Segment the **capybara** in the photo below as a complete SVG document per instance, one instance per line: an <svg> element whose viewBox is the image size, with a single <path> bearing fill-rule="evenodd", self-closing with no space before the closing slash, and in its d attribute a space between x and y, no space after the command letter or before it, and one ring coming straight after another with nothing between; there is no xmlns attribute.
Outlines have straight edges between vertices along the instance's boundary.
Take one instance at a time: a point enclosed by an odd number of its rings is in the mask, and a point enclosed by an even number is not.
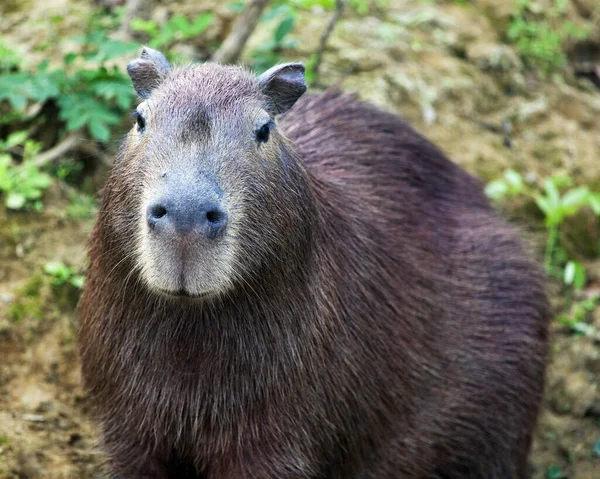
<svg viewBox="0 0 600 479"><path fill-rule="evenodd" d="M493 213L479 183L398 118L334 89L305 98L304 66L298 63L279 64L258 77L239 67L212 64L172 67L161 53L147 48L127 68L142 102L134 114L137 119L112 167L89 245L89 273L79 308L79 339L84 381L101 428L101 442L109 472L123 478L287 479L322 478L510 479L527 477L527 456L543 390L549 311L541 274L528 258L515 232Z"/></svg>

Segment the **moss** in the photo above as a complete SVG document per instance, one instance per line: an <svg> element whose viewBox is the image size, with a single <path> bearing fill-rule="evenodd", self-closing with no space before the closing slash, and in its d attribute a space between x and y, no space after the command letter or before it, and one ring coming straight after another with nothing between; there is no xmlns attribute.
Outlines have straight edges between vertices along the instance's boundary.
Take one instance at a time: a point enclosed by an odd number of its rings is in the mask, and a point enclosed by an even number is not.
<svg viewBox="0 0 600 479"><path fill-rule="evenodd" d="M43 303L40 293L44 285L44 277L39 273L33 275L17 293L17 297L9 310L9 316L13 322L21 322L28 318L36 320L41 320L43 316Z"/></svg>

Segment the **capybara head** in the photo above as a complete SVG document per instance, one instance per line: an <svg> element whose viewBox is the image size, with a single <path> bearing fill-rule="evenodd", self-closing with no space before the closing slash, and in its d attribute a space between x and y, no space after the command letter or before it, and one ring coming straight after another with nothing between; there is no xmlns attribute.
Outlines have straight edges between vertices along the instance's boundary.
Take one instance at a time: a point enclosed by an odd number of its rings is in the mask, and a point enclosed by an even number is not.
<svg viewBox="0 0 600 479"><path fill-rule="evenodd" d="M120 229L119 238L127 238L128 245L123 245L135 256L131 259L149 290L171 296L212 297L225 293L238 284L245 284L274 258L281 258L295 243L293 235L300 241L306 226L301 198L309 191L299 191L306 182L303 168L274 120L275 116L288 110L306 90L303 64L292 63L275 66L257 78L240 68L209 64L174 69L162 54L144 47L141 58L129 64L127 70L142 101L134 112L137 123L129 134L121 156L120 178L109 185L114 201L114 228ZM130 221L128 225L121 223L124 216Z"/></svg>

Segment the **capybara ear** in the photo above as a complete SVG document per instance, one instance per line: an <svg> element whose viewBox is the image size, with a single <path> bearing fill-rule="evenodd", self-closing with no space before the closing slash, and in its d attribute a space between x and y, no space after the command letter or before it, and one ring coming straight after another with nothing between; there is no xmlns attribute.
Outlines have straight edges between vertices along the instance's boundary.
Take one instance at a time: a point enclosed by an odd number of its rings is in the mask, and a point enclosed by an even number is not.
<svg viewBox="0 0 600 479"><path fill-rule="evenodd" d="M258 77L260 87L267 100L266 110L274 116L285 112L289 110L307 89L304 76L305 68L302 63L288 63L275 66L268 70Z"/></svg>
<svg viewBox="0 0 600 479"><path fill-rule="evenodd" d="M140 58L131 62L127 66L127 71L133 83L134 88L140 97L144 99L149 98L152 90L158 86L167 74L171 71L172 67L164 55L158 51L147 47L143 47Z"/></svg>

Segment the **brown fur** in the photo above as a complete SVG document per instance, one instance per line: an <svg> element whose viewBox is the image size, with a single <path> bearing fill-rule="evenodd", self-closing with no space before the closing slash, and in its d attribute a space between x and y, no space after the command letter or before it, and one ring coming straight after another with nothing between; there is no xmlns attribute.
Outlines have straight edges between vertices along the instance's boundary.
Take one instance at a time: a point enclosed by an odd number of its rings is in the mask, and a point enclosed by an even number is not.
<svg viewBox="0 0 600 479"><path fill-rule="evenodd" d="M334 91L302 99L279 123L267 148L251 154L243 123L264 102L252 77L239 69L205 65L174 70L153 95L153 126L141 140L130 133L105 187L99 219L90 239L90 270L79 308L82 373L99 419L110 471L126 478L287 479L298 478L443 478L514 479L526 477L526 459L542 393L549 312L539 273L524 254L515 233L492 212L478 182L445 158L442 153L396 117ZM233 270L219 294L202 301L154 294L140 274L140 202L171 153L194 140L197 123L213 141L203 140L202 154L177 160L191 176L193 163L212 170L228 198L234 231L222 246L234 255Z"/></svg>

